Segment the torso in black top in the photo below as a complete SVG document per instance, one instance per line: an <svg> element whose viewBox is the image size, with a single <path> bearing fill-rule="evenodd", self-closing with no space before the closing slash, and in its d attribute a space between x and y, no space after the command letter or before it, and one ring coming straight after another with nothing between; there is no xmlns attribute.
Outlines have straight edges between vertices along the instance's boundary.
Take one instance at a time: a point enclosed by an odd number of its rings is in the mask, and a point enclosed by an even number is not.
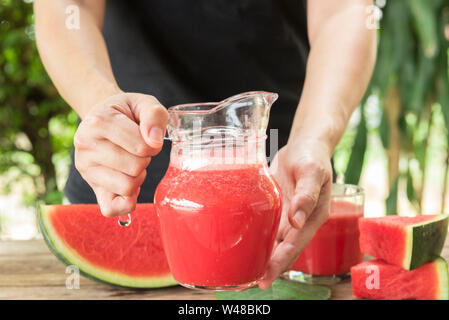
<svg viewBox="0 0 449 320"><path fill-rule="evenodd" d="M277 92L280 97L271 110L269 128L279 129L279 147L286 143L305 77L305 66L309 48L307 33L306 6L304 0L154 0L150 1L136 0L107 0L105 20L103 32L108 49L114 74L122 91L152 94L166 107L183 103L217 101L241 92L257 90ZM142 186L138 202L152 202L155 188L165 173L169 162L170 144L165 142L162 152L151 160L146 181ZM72 165L65 191L66 195L72 203L96 203L95 194Z"/></svg>

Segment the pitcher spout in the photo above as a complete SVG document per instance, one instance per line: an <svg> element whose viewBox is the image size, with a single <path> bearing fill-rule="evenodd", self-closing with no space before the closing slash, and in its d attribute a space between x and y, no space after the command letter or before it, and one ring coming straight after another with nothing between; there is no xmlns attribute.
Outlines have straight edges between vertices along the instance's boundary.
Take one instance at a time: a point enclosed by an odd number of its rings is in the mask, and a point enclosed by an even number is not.
<svg viewBox="0 0 449 320"><path fill-rule="evenodd" d="M271 105L278 99L278 95L279 94L270 92L262 91L251 91L249 92L241 93L230 97L225 99L218 104L221 106L225 105L228 103L237 101L245 99L254 99L257 97L261 97L265 103L266 107L271 107Z"/></svg>
<svg viewBox="0 0 449 320"><path fill-rule="evenodd" d="M278 94L264 91L252 91L235 95L220 102L196 103L180 105L169 108L169 114L168 133L173 142L191 141L214 134L226 134L246 138L252 136L260 137L265 136L265 132L268 124L269 114L272 104L278 99Z"/></svg>
<svg viewBox="0 0 449 320"><path fill-rule="evenodd" d="M272 104L278 99L278 95L277 93L265 92L261 92L262 95L267 105L267 107L271 107Z"/></svg>

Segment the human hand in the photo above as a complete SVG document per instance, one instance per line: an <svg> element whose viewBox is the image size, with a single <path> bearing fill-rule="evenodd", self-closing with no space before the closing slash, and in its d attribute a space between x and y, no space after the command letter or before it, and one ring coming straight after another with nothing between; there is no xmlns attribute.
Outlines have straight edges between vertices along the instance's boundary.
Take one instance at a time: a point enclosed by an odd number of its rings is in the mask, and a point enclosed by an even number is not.
<svg viewBox="0 0 449 320"><path fill-rule="evenodd" d="M108 98L91 109L81 122L76 132L74 140L75 150L75 165L81 175L92 188L95 193L103 215L109 217L131 213L135 208L140 188L146 176L146 169L150 162L152 156L156 155L162 148L168 117L168 112L154 96L135 93L120 93Z"/></svg>
<svg viewBox="0 0 449 320"><path fill-rule="evenodd" d="M321 142L296 138L296 140L289 143L278 152L270 166L271 173L281 189L283 197L283 206L281 220L272 255L266 273L258 286L262 289L267 289L271 286L272 282L291 266L322 224L327 220L329 213L332 182L332 170L330 162L329 148Z"/></svg>

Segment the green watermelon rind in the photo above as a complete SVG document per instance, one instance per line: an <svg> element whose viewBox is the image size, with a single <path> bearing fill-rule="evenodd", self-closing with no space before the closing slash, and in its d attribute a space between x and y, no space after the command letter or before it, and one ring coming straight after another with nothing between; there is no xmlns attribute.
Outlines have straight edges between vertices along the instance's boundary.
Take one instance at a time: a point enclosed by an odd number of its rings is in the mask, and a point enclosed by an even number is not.
<svg viewBox="0 0 449 320"><path fill-rule="evenodd" d="M402 262L402 267L407 270L413 270L428 262L433 260L437 256L439 256L443 248L448 230L449 215L439 215L433 219L410 225L406 227L406 241L404 258Z"/></svg>
<svg viewBox="0 0 449 320"><path fill-rule="evenodd" d="M449 300L449 276L448 265L444 258L439 257L434 261L437 269L439 288L439 292L437 298L439 300Z"/></svg>
<svg viewBox="0 0 449 320"><path fill-rule="evenodd" d="M82 275L92 280L103 283L119 287L139 289L158 288L173 286L178 284L170 273L164 276L139 277L129 276L112 271L107 270L102 267L97 267L79 255L75 250L71 250L69 246L58 236L48 219L50 214L51 206L43 205L39 205L38 219L40 228L44 239L51 252L61 261L68 266L73 265L77 266Z"/></svg>

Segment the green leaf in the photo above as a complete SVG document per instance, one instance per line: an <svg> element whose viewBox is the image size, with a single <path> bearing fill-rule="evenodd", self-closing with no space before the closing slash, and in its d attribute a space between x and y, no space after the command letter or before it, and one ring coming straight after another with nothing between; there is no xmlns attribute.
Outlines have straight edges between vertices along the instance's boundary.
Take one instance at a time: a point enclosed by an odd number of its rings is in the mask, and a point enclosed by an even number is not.
<svg viewBox="0 0 449 320"><path fill-rule="evenodd" d="M383 110L382 115L379 127L379 132L380 138L384 148L387 149L388 149L389 145L389 129L388 116L384 109L384 112Z"/></svg>
<svg viewBox="0 0 449 320"><path fill-rule="evenodd" d="M417 32L421 47L426 57L431 58L435 56L437 52L438 48L438 35L436 21L437 21L434 8L432 1L414 0L407 0L407 4L410 10L413 20L413 24L416 31Z"/></svg>
<svg viewBox="0 0 449 320"><path fill-rule="evenodd" d="M327 287L324 286L310 285L288 280L277 279L270 288L266 290L262 290L258 288L254 288L239 292L235 291L230 291L216 292L215 294L218 300L326 300L330 298L331 294L331 290Z"/></svg>
<svg viewBox="0 0 449 320"><path fill-rule="evenodd" d="M396 215L397 213L397 202L398 188L398 184L399 178L397 177L394 182L389 195L387 199L386 200L386 214L389 215Z"/></svg>
<svg viewBox="0 0 449 320"><path fill-rule="evenodd" d="M410 171L410 169L408 169L407 172L407 179L406 192L408 200L412 203L415 203L417 199L414 187L413 181L413 177Z"/></svg>
<svg viewBox="0 0 449 320"><path fill-rule="evenodd" d="M404 107L409 110L412 110L416 112L422 111L425 107L426 101L430 93L433 80L435 73L435 59L430 59L420 52L418 59L418 67L414 76L414 80L411 88L411 92L409 96L409 100L404 104Z"/></svg>
<svg viewBox="0 0 449 320"><path fill-rule="evenodd" d="M442 16L440 20L439 29L439 36L442 47L439 53L437 70L438 70L437 78L436 82L437 98L438 101L441 105L446 127L449 131L449 77L448 73L449 69L448 56L449 44L445 37L444 30L445 26L449 23L449 3L448 6L442 10Z"/></svg>
<svg viewBox="0 0 449 320"><path fill-rule="evenodd" d="M416 79L416 65L414 47L415 44L412 32L410 12L403 1L394 1L390 3L391 9L395 8L397 17L392 24L392 30L386 32L392 32L394 37L395 49L395 55L396 65L398 65L397 77L400 97L403 106L407 107L410 104L412 92L410 89L413 85Z"/></svg>
<svg viewBox="0 0 449 320"><path fill-rule="evenodd" d="M394 40L390 31L389 33L389 21L392 19L388 19L389 13L387 10L386 17L382 21L381 25L382 31L380 35L377 58L376 63L371 82L373 86L379 88L380 94L383 96L387 91L390 84L390 79L396 68L394 56L395 56Z"/></svg>
<svg viewBox="0 0 449 320"><path fill-rule="evenodd" d="M46 194L44 198L44 202L47 204L62 204L64 195L62 191L51 191Z"/></svg>
<svg viewBox="0 0 449 320"><path fill-rule="evenodd" d="M361 175L367 144L367 131L366 122L364 118L364 109L362 104L361 109L361 120L358 126L356 135L352 149L351 155L346 169L345 176L345 182L349 184L358 184Z"/></svg>
<svg viewBox="0 0 449 320"><path fill-rule="evenodd" d="M398 121L397 125L400 132L400 141L401 148L405 150L406 151L413 152L414 144L413 145L414 140L415 130L414 126L409 125L406 120L406 116L403 111L405 110L401 110L401 114L398 120Z"/></svg>
<svg viewBox="0 0 449 320"><path fill-rule="evenodd" d="M389 20L387 25L388 29L384 29L384 33L387 32L391 33L394 48L393 55L395 68L401 69L404 65L404 63L408 58L412 57L413 43L412 29L410 28L411 20L411 16L410 12L404 5L403 1L390 1L388 6L387 19Z"/></svg>

